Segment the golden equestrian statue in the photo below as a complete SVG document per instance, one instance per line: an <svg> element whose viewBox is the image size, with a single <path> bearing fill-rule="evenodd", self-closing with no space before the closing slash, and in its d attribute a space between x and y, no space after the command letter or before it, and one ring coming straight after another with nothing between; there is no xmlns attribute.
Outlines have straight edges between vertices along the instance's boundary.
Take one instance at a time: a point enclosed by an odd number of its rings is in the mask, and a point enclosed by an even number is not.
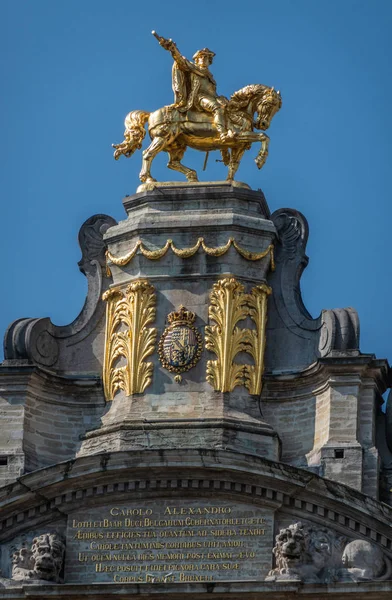
<svg viewBox="0 0 392 600"><path fill-rule="evenodd" d="M209 68L215 55L208 47L198 51L193 56L194 63L181 55L175 43L170 39L165 39L153 31L154 35L162 47L170 52L174 60L172 75L172 83L175 103L159 109L151 113L139 110L130 112L125 119L124 142L112 145L115 149L114 156L116 160L122 155L130 157L136 149L140 149L146 133L145 126L147 122L151 143L143 153L142 168L139 177L143 183L156 182L151 173L151 164L158 152L165 151L169 154L168 168L184 173L189 182L198 182L196 171L180 163L187 147L206 152L220 150L224 164L228 167L227 181L233 180L244 152L250 148L253 142L261 142L261 147L255 161L259 170L264 164L268 154L269 137L264 133L253 130L267 130L273 117L281 107L282 103L280 92L261 84L248 85L234 93L230 99L217 95L216 83Z"/></svg>

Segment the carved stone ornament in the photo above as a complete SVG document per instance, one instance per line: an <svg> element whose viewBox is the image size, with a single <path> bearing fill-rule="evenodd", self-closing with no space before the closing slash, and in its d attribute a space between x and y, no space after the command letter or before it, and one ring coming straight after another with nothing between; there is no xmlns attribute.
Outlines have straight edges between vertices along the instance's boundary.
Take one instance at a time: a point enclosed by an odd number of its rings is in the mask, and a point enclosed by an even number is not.
<svg viewBox="0 0 392 600"><path fill-rule="evenodd" d="M12 580L21 581L30 579L39 580L44 580L58 583L62 582L60 576L63 566L65 550L65 544L63 538L55 533L47 533L34 538L30 548L23 546L12 555Z"/></svg>
<svg viewBox="0 0 392 600"><path fill-rule="evenodd" d="M345 547L342 558L343 566L347 569L346 578L350 580L358 581L369 580L386 580L392 578L392 568L391 561L385 556L380 548L370 542L358 539L351 542Z"/></svg>
<svg viewBox="0 0 392 600"><path fill-rule="evenodd" d="M106 400L113 400L115 393L121 388L127 396L137 393L143 393L152 380L153 364L144 360L154 351L157 333L155 328L147 327L154 321L156 312L155 306L156 298L153 286L147 280L139 280L131 283L124 291L119 288L112 288L103 294L103 299L107 301L105 350L103 376L104 388ZM125 364L121 366L117 364L120 359L125 360Z"/></svg>
<svg viewBox="0 0 392 600"><path fill-rule="evenodd" d="M317 583L328 583L341 579L341 558L346 538L337 534L328 528L318 528L311 525L304 525L299 522L282 529L276 537L276 544L273 550L276 562L276 568L269 572L266 581L292 580Z"/></svg>
<svg viewBox="0 0 392 600"><path fill-rule="evenodd" d="M276 538L276 544L273 550L275 556L276 566L266 577L266 581L283 581L294 580L309 583L330 583L338 581L385 580L392 578L392 567L391 562L384 554L381 548L370 542L358 539L347 543L347 539L327 528L316 527L299 522L280 530Z"/></svg>
<svg viewBox="0 0 392 600"><path fill-rule="evenodd" d="M223 392L231 392L236 386L243 385L248 389L249 393L259 395L262 388L262 376L264 368L265 334L267 311L267 299L271 292L271 288L264 284L254 287L250 294L245 293L243 285L234 278L227 277L214 284L210 297L209 318L216 323L205 328L206 336L206 348L217 355L217 360L210 360L207 364L207 380L215 390ZM254 364L240 364L233 362L239 352L246 352L252 357ZM247 318L251 318L255 325L255 329L238 328L238 322Z"/></svg>
<svg viewBox="0 0 392 600"><path fill-rule="evenodd" d="M296 523L280 531L276 538L276 544L272 551L275 556L276 568L270 571L266 579L267 581L274 580L302 580L302 576L301 570L306 562L306 545L305 532L302 523Z"/></svg>
<svg viewBox="0 0 392 600"><path fill-rule="evenodd" d="M172 372L179 374L189 370L196 365L200 358L202 351L202 338L198 330L194 327L195 313L187 310L182 304L177 311L171 312L168 316L169 325L164 331L160 339L158 350L159 357L163 367Z"/></svg>

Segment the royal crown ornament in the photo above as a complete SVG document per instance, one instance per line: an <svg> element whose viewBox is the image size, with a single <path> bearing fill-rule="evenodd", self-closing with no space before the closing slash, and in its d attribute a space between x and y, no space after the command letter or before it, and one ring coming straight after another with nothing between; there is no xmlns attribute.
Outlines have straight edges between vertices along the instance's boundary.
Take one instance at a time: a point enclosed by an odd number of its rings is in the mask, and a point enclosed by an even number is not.
<svg viewBox="0 0 392 600"><path fill-rule="evenodd" d="M184 324L193 325L196 317L195 313L186 309L183 305L180 305L179 309L170 313L167 317L167 321L171 324L177 323L178 324Z"/></svg>

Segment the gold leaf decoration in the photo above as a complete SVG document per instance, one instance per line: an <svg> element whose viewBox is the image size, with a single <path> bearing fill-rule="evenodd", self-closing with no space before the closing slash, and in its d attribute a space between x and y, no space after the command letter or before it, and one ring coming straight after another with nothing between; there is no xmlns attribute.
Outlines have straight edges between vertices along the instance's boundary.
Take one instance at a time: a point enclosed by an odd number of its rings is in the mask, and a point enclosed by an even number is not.
<svg viewBox="0 0 392 600"><path fill-rule="evenodd" d="M275 269L273 247L271 243L264 251L256 253L243 248L236 242L234 238L230 238L224 246L212 247L207 246L203 237L200 237L194 245L188 248L178 249L172 240L168 239L162 248L154 250L148 250L141 240L137 241L135 245L130 252L121 257L117 257L107 250L106 255L108 276L110 276L110 269L108 265L109 262L117 266L126 266L134 257L138 251L145 257L151 260L157 260L165 256L169 249L178 257L186 259L195 255L201 246L206 255L217 257L224 255L232 245L240 255L247 260L252 261L258 261L270 254L270 266L272 271Z"/></svg>
<svg viewBox="0 0 392 600"><path fill-rule="evenodd" d="M226 253L229 249L233 243L233 238L229 238L228 242L224 245L219 247L214 248L206 246L206 245L203 238L200 238L201 240L202 247L204 251L207 255L212 256L218 257Z"/></svg>
<svg viewBox="0 0 392 600"><path fill-rule="evenodd" d="M203 238L198 238L198 239L195 245L191 247L182 249L178 249L171 240L171 249L174 254L178 257L183 258L189 258L196 254L200 247L203 241Z"/></svg>
<svg viewBox="0 0 392 600"><path fill-rule="evenodd" d="M206 340L206 348L216 355L217 360L211 360L207 362L207 380L215 390L223 392L230 392L237 386L244 385L250 393L260 395L262 387L262 376L264 369L265 335L267 312L267 301L272 289L264 283L253 288L250 294L245 293L244 286L234 278L225 278L214 284L210 297L209 318L216 324L205 327ZM243 365L233 362L238 352L247 352L253 359L254 365L247 364ZM256 329L238 328L238 322L249 316L252 320Z"/></svg>
<svg viewBox="0 0 392 600"><path fill-rule="evenodd" d="M157 330L148 326L154 321L156 311L155 306L156 298L153 287L145 280L138 280L128 285L125 291L118 288L109 289L102 297L107 303L105 350L103 374L104 389L106 400L113 400L115 393L122 388L127 396L137 393L143 393L152 380L153 364L144 360L154 351L156 340ZM122 358L125 365L116 366Z"/></svg>
<svg viewBox="0 0 392 600"><path fill-rule="evenodd" d="M264 358L266 339L265 333L267 317L267 303L268 297L271 293L271 288L265 284L262 284L253 288L251 292L247 297L247 302L249 309L249 316L255 324L256 330L248 330L249 337L246 352L250 354L254 361L254 365L246 365L244 370L245 380L245 386L248 390L250 394L260 395L262 388L262 377L264 369Z"/></svg>
<svg viewBox="0 0 392 600"><path fill-rule="evenodd" d="M217 324L205 327L206 348L216 354L217 360L207 362L207 381L217 390L224 392L232 391L238 385L243 384L244 376L244 365L234 364L234 358L238 353L246 348L246 331L239 329L236 324L247 317L248 311L245 301L244 286L234 278L225 278L214 284L210 297L209 318Z"/></svg>

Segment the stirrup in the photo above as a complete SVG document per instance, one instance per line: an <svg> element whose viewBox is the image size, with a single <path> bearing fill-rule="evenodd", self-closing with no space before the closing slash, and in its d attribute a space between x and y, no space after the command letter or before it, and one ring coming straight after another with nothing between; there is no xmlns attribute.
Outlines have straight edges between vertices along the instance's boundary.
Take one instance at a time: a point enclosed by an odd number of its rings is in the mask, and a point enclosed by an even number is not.
<svg viewBox="0 0 392 600"><path fill-rule="evenodd" d="M220 132L220 133L219 137L221 142L225 142L234 140L236 136L236 134L231 130L226 130L228 131Z"/></svg>

